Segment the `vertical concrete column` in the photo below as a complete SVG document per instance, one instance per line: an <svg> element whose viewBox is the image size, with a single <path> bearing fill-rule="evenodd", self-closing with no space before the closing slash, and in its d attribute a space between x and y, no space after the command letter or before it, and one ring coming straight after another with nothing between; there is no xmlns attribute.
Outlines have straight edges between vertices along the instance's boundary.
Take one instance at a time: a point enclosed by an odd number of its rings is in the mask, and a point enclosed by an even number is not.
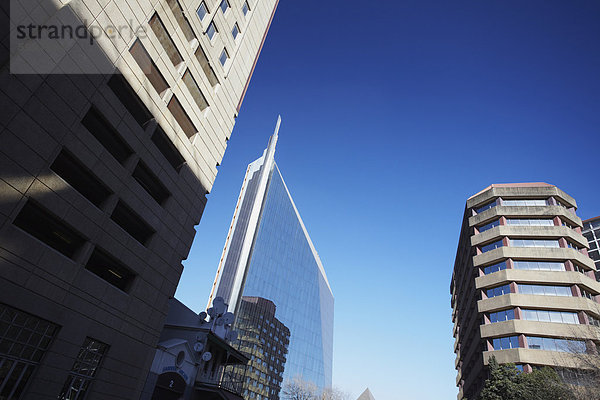
<svg viewBox="0 0 600 400"><path fill-rule="evenodd" d="M507 269L514 269L514 263L512 259L510 258L505 260L506 268Z"/></svg>
<svg viewBox="0 0 600 400"><path fill-rule="evenodd" d="M492 343L493 342L489 339L486 340L487 346L487 351L493 351L494 349Z"/></svg>
<svg viewBox="0 0 600 400"><path fill-rule="evenodd" d="M559 246L562 248L568 248L568 244L565 238L561 237L559 240Z"/></svg>
<svg viewBox="0 0 600 400"><path fill-rule="evenodd" d="M578 317L580 324L590 325L589 324L589 320L588 316L585 312L581 311L578 312Z"/></svg>
<svg viewBox="0 0 600 400"><path fill-rule="evenodd" d="M596 280L595 272L592 270L588 271L587 270L585 274L590 278L594 280Z"/></svg>
<svg viewBox="0 0 600 400"><path fill-rule="evenodd" d="M562 219L561 221L560 217L556 216L553 219L554 225L557 226L561 226L562 224Z"/></svg>
<svg viewBox="0 0 600 400"><path fill-rule="evenodd" d="M568 271L574 271L574 265L571 260L566 260L564 264L565 266L565 270Z"/></svg>
<svg viewBox="0 0 600 400"><path fill-rule="evenodd" d="M523 372L528 373L534 372L533 371L533 369L530 364L524 364L523 367Z"/></svg>
<svg viewBox="0 0 600 400"><path fill-rule="evenodd" d="M558 203L554 197L552 196L548 198L547 204L551 206L555 206L559 204Z"/></svg>
<svg viewBox="0 0 600 400"><path fill-rule="evenodd" d="M573 285L571 288L572 293L574 297L582 297L581 291L580 289L577 285Z"/></svg>
<svg viewBox="0 0 600 400"><path fill-rule="evenodd" d="M510 286L511 293L518 293L518 287L516 283L511 281Z"/></svg>
<svg viewBox="0 0 600 400"><path fill-rule="evenodd" d="M520 334L518 337L519 343L519 347L522 348L528 348L527 340L525 336L526 335Z"/></svg>
<svg viewBox="0 0 600 400"><path fill-rule="evenodd" d="M503 246L508 247L510 243L508 242L510 242L508 237L503 237L502 240Z"/></svg>
<svg viewBox="0 0 600 400"><path fill-rule="evenodd" d="M521 320L522 318L522 312L520 307L516 307L514 310L515 319Z"/></svg>
<svg viewBox="0 0 600 400"><path fill-rule="evenodd" d="M500 226L504 226L507 225L507 218L505 216L501 216L499 219L499 224Z"/></svg>
<svg viewBox="0 0 600 400"><path fill-rule="evenodd" d="M580 251L584 256L589 257L588 250L588 249L584 247L584 249L583 247Z"/></svg>

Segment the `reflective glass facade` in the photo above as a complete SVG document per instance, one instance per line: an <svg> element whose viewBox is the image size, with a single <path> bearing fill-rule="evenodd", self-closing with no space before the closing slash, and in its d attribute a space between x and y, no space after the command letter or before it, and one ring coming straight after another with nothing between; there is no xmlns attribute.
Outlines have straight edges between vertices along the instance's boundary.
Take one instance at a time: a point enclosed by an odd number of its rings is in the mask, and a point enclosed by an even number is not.
<svg viewBox="0 0 600 400"><path fill-rule="evenodd" d="M220 296L237 309L242 306L241 298L255 297L265 299L273 303L275 307L275 318L289 329L289 345L285 365L276 362L268 366L280 373L283 369L283 380L300 377L322 388L330 387L332 382L333 320L334 299L322 265L284 182L282 176L273 159L274 143L271 143L264 155L249 166L216 279L212 297ZM241 329L240 341L246 340ZM270 393L269 399L279 398ZM272 360L264 360L269 364Z"/></svg>

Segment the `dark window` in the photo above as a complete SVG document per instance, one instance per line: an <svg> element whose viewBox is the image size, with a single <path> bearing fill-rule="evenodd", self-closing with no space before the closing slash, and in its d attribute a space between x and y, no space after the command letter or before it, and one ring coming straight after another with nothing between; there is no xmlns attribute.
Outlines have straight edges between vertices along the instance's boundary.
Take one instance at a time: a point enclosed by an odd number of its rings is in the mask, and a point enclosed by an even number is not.
<svg viewBox="0 0 600 400"><path fill-rule="evenodd" d="M133 57L156 91L160 94L168 88L168 85L165 79L153 61L145 48L139 39L131 46L130 52Z"/></svg>
<svg viewBox="0 0 600 400"><path fill-rule="evenodd" d="M96 206L100 207L101 203L109 197L112 193L109 189L78 160L64 149L55 160L51 167L52 170Z"/></svg>
<svg viewBox="0 0 600 400"><path fill-rule="evenodd" d="M17 400L21 398L25 387L43 356L49 347L58 330L58 326L54 324L0 303L0 400Z"/></svg>
<svg viewBox="0 0 600 400"><path fill-rule="evenodd" d="M209 105L205 97L201 91L197 83L188 69L183 76L182 79L200 110L204 111Z"/></svg>
<svg viewBox="0 0 600 400"><path fill-rule="evenodd" d="M137 181L159 204L163 204L170 195L170 194L164 186L160 181L143 162L140 161L133 172L133 176Z"/></svg>
<svg viewBox="0 0 600 400"><path fill-rule="evenodd" d="M152 141L167 160L178 173L185 162L185 160L183 157L160 126L157 127L151 138Z"/></svg>
<svg viewBox="0 0 600 400"><path fill-rule="evenodd" d="M149 23L151 27L167 54L173 65L176 66L183 62L183 59L166 29L163 23L156 12L153 17L150 19Z"/></svg>
<svg viewBox="0 0 600 400"><path fill-rule="evenodd" d="M79 233L56 217L30 200L26 204L13 222L13 224L66 256L72 258L78 250L84 244L85 240Z"/></svg>
<svg viewBox="0 0 600 400"><path fill-rule="evenodd" d="M108 81L108 85L121 102L141 127L143 128L146 123L153 118L153 116L126 80L121 74L116 74Z"/></svg>
<svg viewBox="0 0 600 400"><path fill-rule="evenodd" d="M86 269L118 288L124 291L127 291L135 276L135 274L122 264L101 250L95 249L86 265Z"/></svg>
<svg viewBox="0 0 600 400"><path fill-rule="evenodd" d="M83 119L82 124L106 149L119 163L123 164L133 152L116 130L107 120L95 107L91 107L90 109Z"/></svg>
<svg viewBox="0 0 600 400"><path fill-rule="evenodd" d="M195 53L195 55L212 87L215 87L219 82L217 77L213 69L210 64L208 58L200 46Z"/></svg>
<svg viewBox="0 0 600 400"><path fill-rule="evenodd" d="M87 337L83 345L80 349L76 360L58 398L60 400L80 400L84 399L107 351L109 346L97 340Z"/></svg>
<svg viewBox="0 0 600 400"><path fill-rule="evenodd" d="M190 138L197 133L197 130L193 123L176 97L174 95L168 104L168 108L173 115L175 119L182 129L188 138Z"/></svg>
<svg viewBox="0 0 600 400"><path fill-rule="evenodd" d="M123 202L119 201L112 214L111 219L124 229L128 233L139 242L145 245L146 243L154 233L154 230Z"/></svg>

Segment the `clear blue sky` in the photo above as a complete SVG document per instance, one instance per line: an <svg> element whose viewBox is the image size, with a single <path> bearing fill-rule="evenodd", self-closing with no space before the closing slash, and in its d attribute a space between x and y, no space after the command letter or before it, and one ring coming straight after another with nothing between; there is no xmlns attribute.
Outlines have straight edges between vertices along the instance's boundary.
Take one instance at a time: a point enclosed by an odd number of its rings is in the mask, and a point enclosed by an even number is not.
<svg viewBox="0 0 600 400"><path fill-rule="evenodd" d="M466 198L492 183L538 181L555 184L577 199L581 218L600 215L599 160L600 140L600 2L575 0L395 1L373 3L354 1L281 1L202 220L176 296L199 312L206 304L247 164L261 155L280 112L283 118L276 159L324 264L335 295L334 384L356 397L368 386L377 400L446 400L456 396L449 285Z"/></svg>

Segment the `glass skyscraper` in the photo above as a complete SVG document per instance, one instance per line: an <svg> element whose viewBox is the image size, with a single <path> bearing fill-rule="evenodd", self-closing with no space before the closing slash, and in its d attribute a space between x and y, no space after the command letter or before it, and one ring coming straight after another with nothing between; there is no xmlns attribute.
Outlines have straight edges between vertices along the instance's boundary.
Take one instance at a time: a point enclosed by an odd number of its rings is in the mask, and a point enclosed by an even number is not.
<svg viewBox="0 0 600 400"><path fill-rule="evenodd" d="M244 343L259 338L263 345L247 353L251 360L251 370L261 373L259 367L274 371L283 378L283 388L287 379L301 378L322 388L330 387L332 382L333 318L334 299L323 266L278 168L274 160L275 147L278 139L279 120L274 134L270 139L268 147L260 158L250 164L247 170L217 273L210 300L218 296L223 297L237 316L241 310L243 298L260 298L272 302L276 311L274 317L289 330L288 354L283 365L272 352L278 350L260 337L269 334L272 322L264 322L259 335L249 339L247 331L241 328L238 342L241 351ZM254 390L252 379L248 376L245 380L251 389L247 398L278 399L277 390L265 391Z"/></svg>

